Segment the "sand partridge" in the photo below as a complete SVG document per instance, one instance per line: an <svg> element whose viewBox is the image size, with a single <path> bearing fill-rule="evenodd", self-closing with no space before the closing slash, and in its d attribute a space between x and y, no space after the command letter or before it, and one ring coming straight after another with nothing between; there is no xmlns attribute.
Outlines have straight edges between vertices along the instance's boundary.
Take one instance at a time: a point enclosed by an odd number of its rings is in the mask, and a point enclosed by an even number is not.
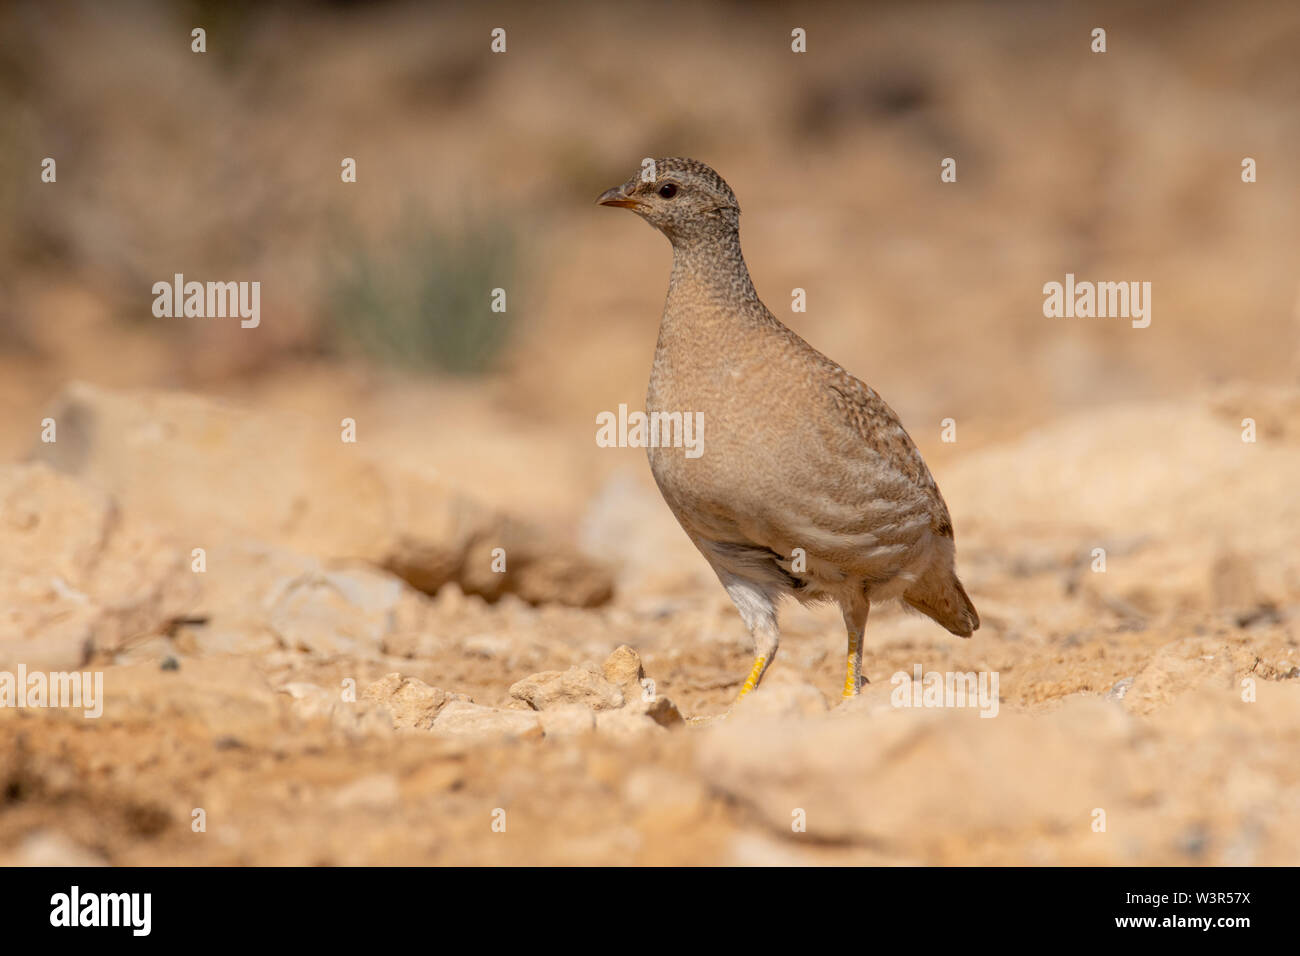
<svg viewBox="0 0 1300 956"><path fill-rule="evenodd" d="M756 659L739 697L757 687L778 649L777 605L784 594L804 602L835 601L842 610L848 637L844 697L859 693L864 629L871 604L896 598L966 638L980 625L977 612L955 573L953 530L947 506L920 453L891 408L876 393L781 323L758 297L741 252L738 202L726 182L706 164L686 158L663 158L644 165L642 173L599 196L598 204L631 209L670 239L674 258L646 400L647 412L667 428L675 413L700 416L700 451L692 457L667 434L649 444L650 467L667 505L716 573L754 638Z"/></svg>

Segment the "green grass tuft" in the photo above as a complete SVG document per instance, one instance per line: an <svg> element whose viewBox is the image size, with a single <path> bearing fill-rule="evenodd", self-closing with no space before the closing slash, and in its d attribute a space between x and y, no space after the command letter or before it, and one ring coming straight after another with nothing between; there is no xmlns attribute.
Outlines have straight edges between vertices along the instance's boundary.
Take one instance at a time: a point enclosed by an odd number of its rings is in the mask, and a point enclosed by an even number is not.
<svg viewBox="0 0 1300 956"><path fill-rule="evenodd" d="M460 375L480 375L492 367L508 341L513 323L515 244L510 232L498 224L479 224L452 235L438 230L429 221L411 217L406 225L382 244L352 241L340 255L328 293L330 322L336 338L353 342L380 362L420 370L435 370ZM492 312L492 289L505 288L507 312Z"/></svg>

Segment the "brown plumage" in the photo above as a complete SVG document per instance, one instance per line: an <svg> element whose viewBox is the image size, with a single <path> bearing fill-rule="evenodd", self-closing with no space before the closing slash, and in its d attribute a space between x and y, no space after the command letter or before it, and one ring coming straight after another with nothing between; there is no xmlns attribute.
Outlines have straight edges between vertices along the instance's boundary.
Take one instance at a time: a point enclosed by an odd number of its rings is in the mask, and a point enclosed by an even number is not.
<svg viewBox="0 0 1300 956"><path fill-rule="evenodd" d="M896 598L966 638L980 625L978 615L955 573L953 531L947 507L925 463L894 412L875 391L816 350L778 320L758 298L740 250L738 202L729 186L708 165L682 157L655 160L652 177L637 176L600 196L599 204L628 207L666 235L673 247L673 266L646 400L647 412L702 413L703 454L692 459L679 447L650 447L649 458L654 477L673 514L716 572L754 638L757 660L740 696L756 687L780 643L775 608L784 594L805 601L833 600L841 606L850 640L844 696L858 693L863 630L870 604Z"/></svg>

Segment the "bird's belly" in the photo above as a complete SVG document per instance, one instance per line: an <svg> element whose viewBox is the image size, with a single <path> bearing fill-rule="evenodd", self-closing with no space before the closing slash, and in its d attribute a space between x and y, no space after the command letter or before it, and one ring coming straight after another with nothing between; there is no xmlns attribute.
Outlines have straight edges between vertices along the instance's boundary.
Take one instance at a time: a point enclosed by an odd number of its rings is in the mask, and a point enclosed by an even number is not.
<svg viewBox="0 0 1300 956"><path fill-rule="evenodd" d="M736 540L743 537L744 516L754 514L756 503L753 497L753 473L746 474L743 461L710 450L706 436L703 453L695 458L687 457L683 449L672 447L651 447L647 449L652 474L668 506L685 530L694 537L702 536L714 540Z"/></svg>
<svg viewBox="0 0 1300 956"><path fill-rule="evenodd" d="M881 583L912 563L928 545L930 522L928 501L887 474L875 472L869 464L838 488L809 468L810 458L798 441L784 441L779 433L745 436L743 441L717 428L710 433L706 414L701 455L688 458L680 447L647 448L651 471L668 506L688 534L695 540L750 545L790 558L800 549L814 575L823 567L832 580L851 578Z"/></svg>

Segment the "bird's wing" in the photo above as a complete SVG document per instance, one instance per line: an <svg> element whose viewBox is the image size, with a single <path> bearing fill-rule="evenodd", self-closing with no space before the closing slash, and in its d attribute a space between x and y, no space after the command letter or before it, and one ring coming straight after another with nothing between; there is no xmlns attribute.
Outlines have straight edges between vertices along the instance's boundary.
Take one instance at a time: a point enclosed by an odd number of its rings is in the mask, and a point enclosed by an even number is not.
<svg viewBox="0 0 1300 956"><path fill-rule="evenodd" d="M876 391L791 332L806 350L806 357L824 374L817 376L826 382L828 403L839 413L830 427L849 430L853 440L859 442L873 460L873 464L887 473L892 473L918 490L930 501L931 529L937 535L952 538L953 531L947 506L919 450L894 411Z"/></svg>

